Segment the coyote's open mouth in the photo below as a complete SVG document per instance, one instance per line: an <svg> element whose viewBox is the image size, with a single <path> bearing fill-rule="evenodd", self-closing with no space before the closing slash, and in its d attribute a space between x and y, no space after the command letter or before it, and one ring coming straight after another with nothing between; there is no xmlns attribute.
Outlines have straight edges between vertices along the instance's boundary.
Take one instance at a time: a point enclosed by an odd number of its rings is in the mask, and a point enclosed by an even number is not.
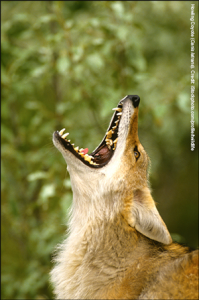
<svg viewBox="0 0 199 300"><path fill-rule="evenodd" d="M113 155L115 150L117 146L118 136L118 130L120 121L122 117L123 101L128 97L133 101L137 101L139 104L139 97L137 96L125 96L119 103L117 107L112 109L115 111L113 115L106 133L102 141L96 149L92 153L88 154L88 149L82 149L84 148L79 149L79 146L75 147L75 145L70 143L70 140L67 139L69 133L64 133L65 128L59 131L54 132L53 139L60 144L64 148L69 151L74 155L86 165L93 168L98 168L102 167L108 163Z"/></svg>

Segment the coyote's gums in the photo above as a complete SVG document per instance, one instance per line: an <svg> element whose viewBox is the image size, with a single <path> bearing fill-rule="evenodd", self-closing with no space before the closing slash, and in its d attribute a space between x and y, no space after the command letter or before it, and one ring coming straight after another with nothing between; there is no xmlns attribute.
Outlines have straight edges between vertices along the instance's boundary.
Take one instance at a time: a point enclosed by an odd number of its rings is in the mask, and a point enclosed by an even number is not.
<svg viewBox="0 0 199 300"><path fill-rule="evenodd" d="M167 229L157 210L148 185L147 171L149 159L138 138L138 109L140 98L135 95L130 95L123 98L116 108L105 136L99 146L89 156L87 153L88 149L75 148L66 138L69 133L64 133L64 129L53 134L53 143L62 154L67 164L71 179L73 194L73 201L68 229L68 236L66 240L59 248L55 266L51 272L51 279L57 299L198 299L198 251L191 252L188 248L173 242Z"/></svg>

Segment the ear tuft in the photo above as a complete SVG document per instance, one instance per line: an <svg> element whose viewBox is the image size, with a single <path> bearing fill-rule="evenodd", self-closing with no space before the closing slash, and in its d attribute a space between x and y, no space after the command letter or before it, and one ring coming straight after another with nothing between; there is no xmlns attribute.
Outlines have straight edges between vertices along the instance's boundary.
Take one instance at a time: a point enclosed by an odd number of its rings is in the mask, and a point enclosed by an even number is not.
<svg viewBox="0 0 199 300"><path fill-rule="evenodd" d="M132 210L130 214L128 214L128 222L130 226L135 227L137 231L150 238L159 242L166 244L171 244L172 240L168 230L166 226L158 212L153 199L148 188L142 190L138 189L134 191L133 201L132 206Z"/></svg>

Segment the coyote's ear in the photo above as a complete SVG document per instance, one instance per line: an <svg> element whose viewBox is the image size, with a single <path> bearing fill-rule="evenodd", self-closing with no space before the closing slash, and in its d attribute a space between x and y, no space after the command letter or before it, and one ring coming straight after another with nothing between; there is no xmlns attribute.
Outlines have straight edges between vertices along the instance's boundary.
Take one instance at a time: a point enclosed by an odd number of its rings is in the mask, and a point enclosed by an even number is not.
<svg viewBox="0 0 199 300"><path fill-rule="evenodd" d="M130 226L135 227L137 231L150 238L159 242L166 244L170 244L172 241L171 237L165 224L159 214L156 207L153 199L148 188L141 190L134 190L133 204L132 202L133 207L130 214L128 214L128 221Z"/></svg>

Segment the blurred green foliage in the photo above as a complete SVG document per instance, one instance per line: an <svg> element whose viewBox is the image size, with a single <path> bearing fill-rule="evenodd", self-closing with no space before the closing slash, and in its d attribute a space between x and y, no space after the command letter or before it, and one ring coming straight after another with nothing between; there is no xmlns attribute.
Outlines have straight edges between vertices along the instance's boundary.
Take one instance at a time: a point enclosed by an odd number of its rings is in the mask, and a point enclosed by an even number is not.
<svg viewBox="0 0 199 300"><path fill-rule="evenodd" d="M112 115L111 109L127 94L137 94L141 97L139 127L139 136L152 160L151 177L154 198L159 203L158 208L175 240L197 247L197 145L194 152L190 151L190 1L28 1L1 1L1 16L2 20L1 37L2 44L1 53L2 128L1 133L2 149L2 232L2 299L49 299L53 297L52 291L49 281L49 272L52 267L51 260L55 246L63 240L66 228L67 214L72 198L69 178L63 158L54 147L51 140L53 131L65 127L70 134L72 141L81 147L87 147L92 151L101 140ZM195 124L196 130L198 125L196 100L195 115Z"/></svg>

